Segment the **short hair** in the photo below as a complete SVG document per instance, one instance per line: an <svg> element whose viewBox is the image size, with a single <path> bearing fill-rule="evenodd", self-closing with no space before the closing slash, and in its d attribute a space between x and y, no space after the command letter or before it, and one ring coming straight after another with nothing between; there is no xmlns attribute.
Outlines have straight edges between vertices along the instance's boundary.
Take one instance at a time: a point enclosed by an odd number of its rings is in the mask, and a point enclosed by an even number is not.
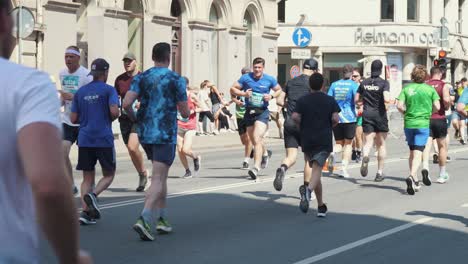
<svg viewBox="0 0 468 264"><path fill-rule="evenodd" d="M265 60L263 58L259 57L258 57L254 59L252 65L261 64L264 66L265 64Z"/></svg>
<svg viewBox="0 0 468 264"><path fill-rule="evenodd" d="M170 62L171 50L171 45L165 42L161 42L156 44L155 44L152 50L152 59L156 62L164 62L169 60Z"/></svg>
<svg viewBox="0 0 468 264"><path fill-rule="evenodd" d="M316 91L321 90L322 86L323 86L324 80L323 75L317 72L311 75L309 79L309 85L311 89Z"/></svg>
<svg viewBox="0 0 468 264"><path fill-rule="evenodd" d="M411 79L416 83L424 83L428 74L426 69L423 65L417 64L412 71L411 75Z"/></svg>
<svg viewBox="0 0 468 264"><path fill-rule="evenodd" d="M433 76L437 74L441 74L443 75L445 71L440 67L438 66L433 66L430 71L430 75Z"/></svg>
<svg viewBox="0 0 468 264"><path fill-rule="evenodd" d="M460 81L460 83L463 82L467 82L467 78L463 77Z"/></svg>
<svg viewBox="0 0 468 264"><path fill-rule="evenodd" d="M352 65L348 64L346 64L345 66L344 64L343 70L343 74L345 79L347 79L351 78L352 74L354 69Z"/></svg>
<svg viewBox="0 0 468 264"><path fill-rule="evenodd" d="M209 81L207 80L203 81L200 85L200 89L202 89L206 86Z"/></svg>

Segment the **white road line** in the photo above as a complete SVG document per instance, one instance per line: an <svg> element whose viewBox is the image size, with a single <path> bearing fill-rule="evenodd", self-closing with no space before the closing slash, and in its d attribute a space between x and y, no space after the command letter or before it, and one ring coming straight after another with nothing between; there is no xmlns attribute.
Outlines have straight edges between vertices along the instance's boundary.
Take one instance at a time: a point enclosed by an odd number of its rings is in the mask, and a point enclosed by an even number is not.
<svg viewBox="0 0 468 264"><path fill-rule="evenodd" d="M314 256L300 261L293 264L309 264L317 262L324 259L341 253L363 245L377 240L394 234L413 227L422 224L426 223L434 219L432 218L422 218L412 222L402 225L374 235L365 238L345 245L331 250Z"/></svg>
<svg viewBox="0 0 468 264"><path fill-rule="evenodd" d="M468 207L468 203L466 204L461 205L461 207L465 207L464 208Z"/></svg>
<svg viewBox="0 0 468 264"><path fill-rule="evenodd" d="M168 195L168 199L171 198L186 196L194 194L206 193L215 191L231 189L252 185L268 183L273 181L275 177L269 177L267 178L263 177L259 177L262 179L258 181L250 181L237 183L218 186L194 190L175 193ZM144 198L140 198L138 199L134 199L104 204L100 205L100 209L107 209L142 203L144 202ZM385 164L393 163L403 161L408 161L404 158L399 157L386 160ZM294 173L296 174L286 175L285 180L303 176L303 173ZM453 150L449 150L449 153L456 153L468 151L468 148L461 148ZM348 166L348 169L360 168L360 164L354 164ZM368 164L371 166L377 164L377 161L373 161Z"/></svg>

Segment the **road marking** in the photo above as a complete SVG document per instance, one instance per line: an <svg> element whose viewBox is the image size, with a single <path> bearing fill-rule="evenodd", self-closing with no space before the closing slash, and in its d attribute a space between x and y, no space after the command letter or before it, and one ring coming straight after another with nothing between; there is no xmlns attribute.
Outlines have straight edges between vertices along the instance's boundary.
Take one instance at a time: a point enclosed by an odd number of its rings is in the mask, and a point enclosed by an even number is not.
<svg viewBox="0 0 468 264"><path fill-rule="evenodd" d="M465 207L464 208L468 207L468 203L466 204L461 205L461 207Z"/></svg>
<svg viewBox="0 0 468 264"><path fill-rule="evenodd" d="M270 177L266 178L262 176L259 181L250 181L237 183L218 186L205 188L201 189L168 194L168 199L171 198L186 196L196 194L206 193L215 191L224 190L253 185L268 183L273 182L274 177ZM129 205L132 205L145 202L143 197L138 199L134 199L104 204L100 205L100 209L107 209L116 208ZM407 161L407 159L399 157L397 158L393 158L385 160L385 164L395 163L401 161ZM287 175L284 180L292 179L297 177L301 177L304 173L294 173L296 174ZM449 153L456 153L468 151L468 148L458 148L460 149L449 150ZM358 164L353 164L348 166L348 169L358 168L362 165ZM369 166L377 165L377 161L369 162Z"/></svg>
<svg viewBox="0 0 468 264"><path fill-rule="evenodd" d="M309 264L317 262L324 259L341 253L363 245L377 240L394 234L413 227L419 225L426 223L434 219L429 217L427 218L422 218L406 224L388 230L362 239L345 245L325 252L306 259L300 261L293 264Z"/></svg>

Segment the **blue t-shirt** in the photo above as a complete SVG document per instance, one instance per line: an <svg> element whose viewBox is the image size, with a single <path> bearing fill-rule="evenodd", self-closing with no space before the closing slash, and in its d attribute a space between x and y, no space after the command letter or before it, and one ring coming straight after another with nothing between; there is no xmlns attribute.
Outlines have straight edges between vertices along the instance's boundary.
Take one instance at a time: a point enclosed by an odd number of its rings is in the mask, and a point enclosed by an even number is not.
<svg viewBox="0 0 468 264"><path fill-rule="evenodd" d="M461 103L465 105L465 110L468 110L468 90L466 87L463 91L463 92L458 101L458 103Z"/></svg>
<svg viewBox="0 0 468 264"><path fill-rule="evenodd" d="M358 89L359 85L350 79L346 80L343 79L332 83L328 91L328 95L334 97L340 107L341 111L339 114L340 119L340 123L351 123L356 122L356 118L355 105L354 99Z"/></svg>
<svg viewBox="0 0 468 264"><path fill-rule="evenodd" d="M81 87L74 96L71 112L78 114L80 126L78 138L78 147L114 147L114 138L112 130L112 123L110 113L109 106L114 105L119 105L118 95L113 87L100 81L94 81Z"/></svg>
<svg viewBox="0 0 468 264"><path fill-rule="evenodd" d="M278 85L277 80L272 76L265 74L259 79L255 79L253 73L249 73L242 75L238 82L241 86L243 91L247 91L248 89L252 89L252 98L246 98L245 104L247 108L259 108L268 109L268 102L263 100L264 94L269 94L271 89L272 89Z"/></svg>
<svg viewBox="0 0 468 264"><path fill-rule="evenodd" d="M137 131L141 143L146 144L176 144L177 140L177 102L187 102L186 81L181 76L165 67L154 67L139 75L135 76L131 84L130 91L137 93L140 100L140 107L137 113Z"/></svg>

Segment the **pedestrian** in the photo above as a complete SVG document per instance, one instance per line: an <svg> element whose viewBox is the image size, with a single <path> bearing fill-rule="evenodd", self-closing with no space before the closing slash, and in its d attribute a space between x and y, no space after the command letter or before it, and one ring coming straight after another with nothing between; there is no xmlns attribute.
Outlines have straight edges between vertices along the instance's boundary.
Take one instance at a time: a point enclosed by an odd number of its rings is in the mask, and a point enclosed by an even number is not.
<svg viewBox="0 0 468 264"><path fill-rule="evenodd" d="M116 159L114 145L114 138L112 130L112 122L119 117L119 101L115 88L106 84L109 72L109 65L106 60L99 58L92 62L90 75L93 76L93 81L81 88L74 96L70 120L76 124L80 123L80 128L78 136L78 163L76 169L83 171L83 180L81 186L81 194L83 211L80 213L79 222L84 225L96 224L96 220L101 219L101 214L98 203L97 197L110 186L114 179L116 167ZM95 179L95 166L98 160L100 164L103 176L99 181L93 189Z"/></svg>
<svg viewBox="0 0 468 264"><path fill-rule="evenodd" d="M0 101L2 108L0 115L2 130L0 158L0 236L3 241L0 251L0 263L39 263L40 255L39 232L47 239L58 262L62 264L91 263L91 258L83 252L79 252L79 242L78 227L75 214L77 210L71 193L72 183L64 164L62 142L62 124L60 114L60 104L55 87L47 74L8 61L15 45L14 38L11 33L14 25L11 13L11 1L0 0L0 68L2 69L0 90L2 94Z"/></svg>
<svg viewBox="0 0 468 264"><path fill-rule="evenodd" d="M250 156L253 149L252 143L247 132L247 126L244 119L245 114L246 110L245 105L245 97L241 96L232 96L231 99L236 105L236 119L238 128L238 132L241 142L244 147L244 159L242 163L241 169L248 170L249 168L249 163L251 158ZM242 76L251 72L250 67L244 67L241 71Z"/></svg>
<svg viewBox="0 0 468 264"><path fill-rule="evenodd" d="M79 124L73 124L70 119L71 108L74 94L76 94L79 88L91 82L92 78L89 74L89 70L79 64L81 56L79 48L75 46L68 46L65 52L65 60L66 68L61 71L59 75L61 86L61 90L59 90L61 100L63 108L62 118L63 134L63 143L65 163L67 171L73 182L73 173L71 161L69 156L72 145L76 143L78 136L79 128ZM74 195L78 192L77 188L74 184L73 189Z"/></svg>
<svg viewBox="0 0 468 264"><path fill-rule="evenodd" d="M213 114L211 111L210 106L211 102L208 89L209 82L210 81L206 80L200 84L200 90L198 95L198 99L200 111L199 114L198 123L200 131L200 135L215 134L215 119ZM204 125L203 124L205 117L209 119L210 132L206 131L205 133L204 129Z"/></svg>
<svg viewBox="0 0 468 264"><path fill-rule="evenodd" d="M318 72L318 62L312 58L304 61L303 66L303 71L301 75L288 81L283 89L283 93L280 97L278 101L283 104L286 110L284 126L284 144L286 151L286 156L282 161L280 166L276 171L276 175L273 184L274 188L278 191L282 190L284 178L287 171L290 168L296 163L297 157L298 147L301 146L300 136L300 132L294 121L291 117L295 111L298 100L304 96L310 93L309 79L311 75ZM311 178L304 178L304 185L308 186ZM308 174L304 174L304 177L309 176Z"/></svg>
<svg viewBox="0 0 468 264"><path fill-rule="evenodd" d="M355 98L358 86L351 78L353 72L353 68L350 64L343 66L343 79L333 82L329 89L328 95L334 97L341 109L340 115L340 124L333 128L333 130L335 141L335 146L333 151L330 155L328 162L329 170L331 175L333 172L335 157L335 153L338 153L342 151L342 170L339 175L345 178L349 178L350 176L347 170L347 167L351 159L352 151L352 142L355 136L357 116L355 109Z"/></svg>
<svg viewBox="0 0 468 264"><path fill-rule="evenodd" d="M311 92L298 99L295 109L291 117L299 128L300 133L302 150L304 153L305 162L304 175L304 179L310 179L310 182L300 186L299 190L301 198L300 205L301 211L305 213L308 211L311 191L315 193L318 205L317 214L318 217L325 217L328 210L327 206L323 201L323 188L321 180L322 172L322 168L333 149L332 136L332 128L339 123L339 113L341 110L334 98L322 92L324 79L320 73L313 73L310 77L309 81Z"/></svg>
<svg viewBox="0 0 468 264"><path fill-rule="evenodd" d="M416 65L412 71L411 75L412 83L405 86L398 97L398 103L397 107L400 112L404 114L404 129L408 146L410 150L409 163L410 175L406 180L408 194L413 195L421 188L417 173L421 164L422 154L425 148L430 132L430 117L434 111L439 111L440 107L440 98L434 88L426 84L427 71L423 65ZM424 173L423 176L423 183L426 185L431 185Z"/></svg>
<svg viewBox="0 0 468 264"><path fill-rule="evenodd" d="M137 76L133 79L130 90L125 96L123 106L131 120L138 122L137 131L141 143L147 155L153 166L151 184L147 190L144 207L133 228L139 235L142 240L151 241L155 239L153 228L157 218L156 231L167 234L173 230L167 218L166 202L167 198L167 179L169 170L175 157L177 138L177 116L179 111L181 118L189 118L190 112L187 102L186 81L178 74L169 69L171 54L171 48L170 44L162 42L156 44L152 50L153 67ZM138 97L141 102L136 116L132 106Z"/></svg>
<svg viewBox="0 0 468 264"><path fill-rule="evenodd" d="M362 100L363 107L362 120L362 126L365 139L363 151L363 155L360 172L361 172L361 176L366 177L368 173L368 165L370 160L369 155L373 145L375 144L377 152L377 157L378 167L374 181L379 182L383 181L385 178L383 170L386 156L386 140L389 130L386 104L390 104L390 86L388 81L380 77L383 67L381 60L374 60L371 65L371 77L366 79L360 84L356 97L356 102Z"/></svg>
<svg viewBox="0 0 468 264"><path fill-rule="evenodd" d="M279 96L281 92L281 88L274 77L264 73L265 59L258 57L253 60L253 72L243 75L231 88L231 93L235 96L241 96L246 98L246 111L244 118L247 128L247 132L254 147L254 166L248 173L252 180L256 180L261 169L266 168L272 152L268 150L264 144L264 136L268 128L269 116L268 105L270 100ZM272 89L276 93L269 94Z"/></svg>
<svg viewBox="0 0 468 264"><path fill-rule="evenodd" d="M142 153L139 148L140 145L136 128L137 124L131 121L125 111L121 107L121 114L118 120L119 120L120 128L123 141L126 146L134 167L135 167L139 177L138 185L136 189L137 192L143 192L147 183L148 173L145 167ZM115 88L119 96L121 105L126 94L134 77L141 73L137 67L137 61L135 56L132 52L127 52L122 59L125 71L125 72L118 76L115 81Z"/></svg>
<svg viewBox="0 0 468 264"><path fill-rule="evenodd" d="M466 144L466 137L467 131L466 125L467 119L460 115L458 111L454 111L452 118L452 122L455 129L455 138L458 139L461 144L464 145ZM466 87L467 88L468 87L468 83L467 78L462 78L458 83L458 85L456 85L455 104L457 104L459 99L463 93Z"/></svg>
<svg viewBox="0 0 468 264"><path fill-rule="evenodd" d="M433 66L430 71L431 77L426 83L434 88L440 98L440 109L432 114L430 121L430 135L423 153L423 168L421 172L426 179L427 177L427 183L432 183L429 174L429 158L434 139L438 150L439 178L438 176L437 182L444 183L449 180L449 175L446 170L448 147L446 138L448 134L447 122L446 113L445 115L446 110L450 109L451 104L450 91L450 86L443 81L445 78L445 72L446 71L437 66Z"/></svg>
<svg viewBox="0 0 468 264"><path fill-rule="evenodd" d="M198 101L196 96L190 91L189 82L188 78L184 77L186 84L187 101L190 112L190 116L187 118L183 118L178 114L177 126L178 124L177 139L177 149L180 160L185 170L185 174L182 178L192 178L193 176L188 164L187 157L193 158L194 168L194 172L198 173L200 169L201 156L193 152L192 148L194 136L196 135L196 109L198 105Z"/></svg>
<svg viewBox="0 0 468 264"><path fill-rule="evenodd" d="M208 81L206 85L207 88L209 88L209 96L212 107L211 112L214 117L214 131L212 131L215 135L219 135L220 131L220 116L221 110L223 106L225 103L217 87L212 83Z"/></svg>

